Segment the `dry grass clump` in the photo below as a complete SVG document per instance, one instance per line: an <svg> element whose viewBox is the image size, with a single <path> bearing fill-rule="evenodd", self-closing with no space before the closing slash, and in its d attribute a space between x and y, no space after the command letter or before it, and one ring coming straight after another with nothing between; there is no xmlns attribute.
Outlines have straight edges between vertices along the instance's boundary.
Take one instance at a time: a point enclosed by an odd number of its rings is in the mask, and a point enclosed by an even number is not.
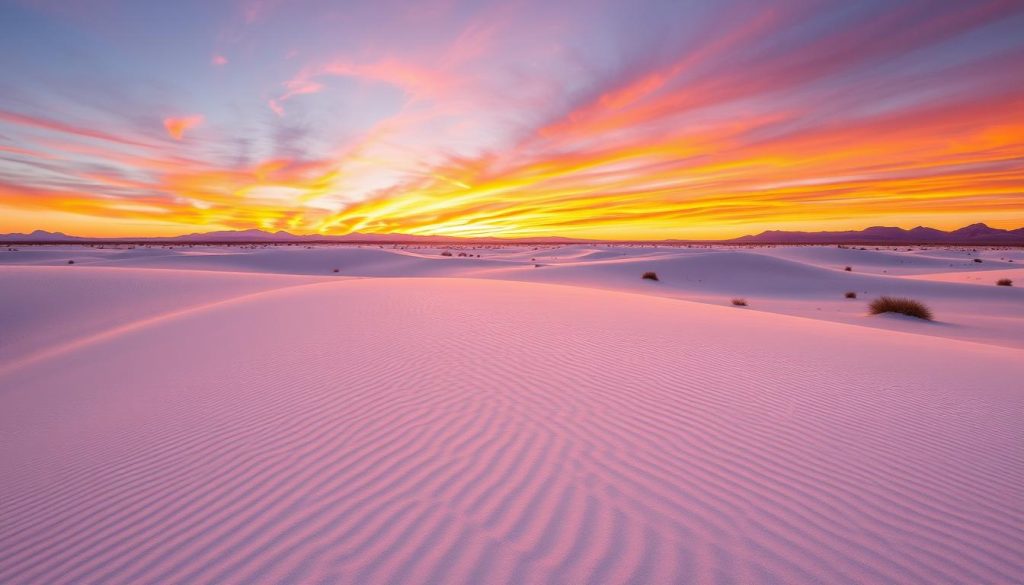
<svg viewBox="0 0 1024 585"><path fill-rule="evenodd" d="M845 298L850 299L856 299L857 297L857 293L852 291L849 291L844 294Z"/></svg>
<svg viewBox="0 0 1024 585"><path fill-rule="evenodd" d="M642 278L643 279L651 280L655 281L659 281L659 279L656 273L657 272L649 271L643 273Z"/></svg>
<svg viewBox="0 0 1024 585"><path fill-rule="evenodd" d="M931 321L933 319L933 315L930 309L925 305L919 301L910 298L898 297L882 296L870 302L869 309L871 314L896 313Z"/></svg>
<svg viewBox="0 0 1024 585"><path fill-rule="evenodd" d="M997 280L996 284L999 286L1011 286L1013 285L1013 281L1011 279L1007 278L1003 278L998 280Z"/></svg>
<svg viewBox="0 0 1024 585"><path fill-rule="evenodd" d="M742 298L735 298L731 300L731 304L735 306L745 307L748 304L746 300Z"/></svg>

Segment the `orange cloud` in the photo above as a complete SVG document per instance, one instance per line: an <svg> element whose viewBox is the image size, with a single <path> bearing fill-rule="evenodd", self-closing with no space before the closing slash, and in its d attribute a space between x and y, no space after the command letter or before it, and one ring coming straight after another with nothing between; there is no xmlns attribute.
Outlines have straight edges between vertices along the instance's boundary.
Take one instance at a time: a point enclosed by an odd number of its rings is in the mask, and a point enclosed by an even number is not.
<svg viewBox="0 0 1024 585"><path fill-rule="evenodd" d="M204 121L203 115L193 115L185 117L170 117L163 120L164 127L170 136L176 140L182 140L186 131L199 125Z"/></svg>

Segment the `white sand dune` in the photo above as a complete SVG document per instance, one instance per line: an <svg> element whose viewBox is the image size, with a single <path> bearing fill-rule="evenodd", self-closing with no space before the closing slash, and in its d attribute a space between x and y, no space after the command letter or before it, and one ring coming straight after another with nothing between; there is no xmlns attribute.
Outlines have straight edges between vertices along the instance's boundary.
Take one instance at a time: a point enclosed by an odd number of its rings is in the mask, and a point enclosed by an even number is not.
<svg viewBox="0 0 1024 585"><path fill-rule="evenodd" d="M546 266L541 270L520 266L495 269L492 274L508 278L579 284L603 288L629 288L638 292L648 291L651 283L641 281L639 275L649 270L658 273L661 285L681 290L728 295L743 294L792 298L813 298L825 295L840 296L847 290L875 289L882 294L904 294L927 293L933 296L987 295L996 299L1001 291L984 292L979 290L966 291L957 286L933 286L914 280L838 270L748 251L717 251L698 254L666 254L595 261L572 262Z"/></svg>
<svg viewBox="0 0 1024 585"><path fill-rule="evenodd" d="M0 372L6 364L37 354L44 355L55 348L135 322L245 295L322 279L281 275L249 275L151 270L121 270L92 267L85 273L73 267L0 267L0 301L4 306L0 318L3 335L0 339Z"/></svg>
<svg viewBox="0 0 1024 585"><path fill-rule="evenodd" d="M430 256L397 250L338 246L308 248L298 247L262 247L255 249L234 247L194 250L190 249L168 250L149 250L142 248L113 252L105 254L90 251L84 254L75 249L59 252L49 250L11 253L8 257L19 257L22 263L29 263L24 258L36 253L46 254L39 264L65 264L72 258L78 266L103 266L125 268L149 268L304 275L331 275L336 268L351 276L445 276L463 272L468 269L493 266L496 259L442 258L437 250L431 250ZM6 259L0 255L0 264Z"/></svg>
<svg viewBox="0 0 1024 585"><path fill-rule="evenodd" d="M934 273L912 276L911 278L922 280L974 284L990 286L1000 279L1009 279L1018 286L1024 286L1024 265L1020 268L1000 269L985 271L978 271L966 272L962 271Z"/></svg>
<svg viewBox="0 0 1024 585"><path fill-rule="evenodd" d="M948 271L955 269L975 271L980 270L992 270L1012 265L999 258L1006 257L1004 250L990 250L983 252L976 252L970 249L955 250L913 249L903 248L898 250L890 249L824 246L780 246L775 248L755 249L754 252L832 268L856 267L857 272L878 273L896 275L922 274ZM974 258L983 258L982 264L974 263Z"/></svg>
<svg viewBox="0 0 1024 585"><path fill-rule="evenodd" d="M214 252L215 260L164 260L204 254L94 256L92 265L0 268L0 326L30 345L5 344L0 376L0 583L1017 583L1024 574L1024 352L1008 343L959 341L967 327L858 316L884 329L707 304L733 287L750 286L762 303L816 300L836 285L899 282L947 307L1012 306L1021 290L853 273L760 252L582 249L567 248L478 250L482 258L438 258L436 250L394 252L375 249L258 250ZM396 278L347 278L313 270L328 262L382 272ZM657 283L640 281L636 272L652 264L666 278ZM129 267L136 263L169 262L175 271ZM286 276L291 257L308 276ZM686 283L702 270L718 283ZM526 273L551 282L510 282ZM670 296L708 297L697 304ZM532 268L542 252L550 265Z"/></svg>
<svg viewBox="0 0 1024 585"><path fill-rule="evenodd" d="M468 277L550 283L639 293L722 305L737 297L747 299L750 309L906 332L1024 348L1024 288L1020 265L1024 252L1015 249L869 248L864 250L831 246L700 247L609 246L603 245L453 247L450 257L442 256L443 248L367 246L159 246L130 249L101 249L78 246L27 246L14 253L0 250L0 268L9 264L8 281L17 277L16 266L47 266L69 270L102 267L304 276L317 278L366 277ZM881 295L910 296L929 304L938 316L935 324L866 316L866 304ZM996 279L1017 278L1018 287L996 287ZM654 283L639 278L645 271L656 271L661 281ZM0 364L14 350L0 348ZM856 293L858 300L846 299L846 292Z"/></svg>
<svg viewBox="0 0 1024 585"><path fill-rule="evenodd" d="M746 298L749 309L1024 349L1024 287L995 287L996 279L1016 275L1024 252L1015 249L871 248L864 250L831 246L718 247L674 247L581 245L559 246L485 246L452 248L452 257L442 256L443 248L368 246L298 246L159 246L130 249L101 249L78 246L27 246L14 253L0 250L0 265L44 265L67 270L104 267L300 275L311 277L417 277L456 276L551 283L640 293L721 305L736 297ZM881 295L911 296L929 304L938 316L935 324L866 316L866 303ZM660 282L642 281L638 276L649 270L659 273ZM846 292L856 292L858 300L845 299ZM0 347L0 364L6 354Z"/></svg>

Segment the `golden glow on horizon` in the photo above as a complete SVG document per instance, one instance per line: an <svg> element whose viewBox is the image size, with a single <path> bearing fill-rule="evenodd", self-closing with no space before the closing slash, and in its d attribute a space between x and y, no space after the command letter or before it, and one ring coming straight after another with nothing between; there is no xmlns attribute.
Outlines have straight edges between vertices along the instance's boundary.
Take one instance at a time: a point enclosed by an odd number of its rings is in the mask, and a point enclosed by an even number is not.
<svg viewBox="0 0 1024 585"><path fill-rule="evenodd" d="M593 146L563 153L543 151L543 143L564 139L556 126L546 128L525 150L524 160L459 160L335 211L316 202L344 186L344 159L305 162L274 158L242 169L221 168L147 152L145 156L92 146L89 154L147 169L160 179L154 183L92 173L81 177L112 188L144 189L160 195L122 200L91 192L45 191L0 184L0 205L32 212L32 225L19 220L10 227L67 229L66 213L96 218L103 230L85 229L89 221L75 222L75 230L86 235L136 235L232 228L286 229L300 233L346 234L350 232L522 237L556 235L617 239L730 237L764 229L858 228L881 220L912 227L926 215L936 227L958 227L974 218L1014 227L1024 219L1020 164L992 171L988 164L1024 159L1024 121L1020 102L987 104L1003 113L995 124L982 105L970 111L939 111L911 126L882 129L882 125L825 128L781 140L745 144L737 138L779 118L737 117L677 135L594 142ZM574 135L628 131L591 112L564 131ZM195 122L180 122L170 134L178 136ZM600 99L617 116L621 101Z"/></svg>

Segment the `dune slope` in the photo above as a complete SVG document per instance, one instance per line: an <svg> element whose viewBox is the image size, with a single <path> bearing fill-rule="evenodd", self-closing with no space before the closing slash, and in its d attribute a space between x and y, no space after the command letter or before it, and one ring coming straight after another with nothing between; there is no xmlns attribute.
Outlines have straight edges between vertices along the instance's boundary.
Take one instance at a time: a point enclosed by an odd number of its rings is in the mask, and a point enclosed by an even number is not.
<svg viewBox="0 0 1024 585"><path fill-rule="evenodd" d="M0 358L0 372L11 365L26 359L36 359L61 348L126 325L246 295L315 282L328 278L274 274L243 274L166 270L120 269L100 267L56 266L0 266Z"/></svg>
<svg viewBox="0 0 1024 585"><path fill-rule="evenodd" d="M545 284L455 279L371 279L328 282L250 294L102 338L0 376L0 459L0 582L7 583L1010 583L1024 571L1024 433L1023 352L1011 349L653 297Z"/></svg>

